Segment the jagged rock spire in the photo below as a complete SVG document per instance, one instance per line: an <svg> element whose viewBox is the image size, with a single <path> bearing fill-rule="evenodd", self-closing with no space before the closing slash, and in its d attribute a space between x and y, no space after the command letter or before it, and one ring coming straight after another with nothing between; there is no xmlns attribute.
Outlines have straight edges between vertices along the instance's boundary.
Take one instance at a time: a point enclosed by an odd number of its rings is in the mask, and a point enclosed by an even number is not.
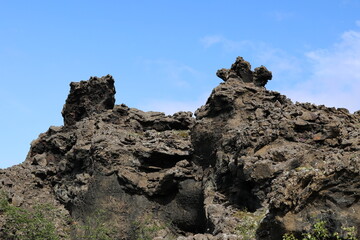
<svg viewBox="0 0 360 240"><path fill-rule="evenodd" d="M230 69L227 69L223 68L217 71L216 75L224 81L226 81L232 78L238 79L246 83L253 83L257 86L262 87L264 87L268 81L272 79L272 72L268 70L267 69L266 67L262 66L254 69L254 71L251 70L251 66L249 62L245 61L242 57L237 57L236 61L232 65Z"/></svg>
<svg viewBox="0 0 360 240"><path fill-rule="evenodd" d="M94 113L100 113L105 110L113 109L115 102L115 93L114 80L111 74L100 78L96 77L91 77L88 81L72 82L70 84L70 92L67 99L62 111L62 115L64 119L64 125L67 126L73 125L80 120L84 118L89 116Z"/></svg>

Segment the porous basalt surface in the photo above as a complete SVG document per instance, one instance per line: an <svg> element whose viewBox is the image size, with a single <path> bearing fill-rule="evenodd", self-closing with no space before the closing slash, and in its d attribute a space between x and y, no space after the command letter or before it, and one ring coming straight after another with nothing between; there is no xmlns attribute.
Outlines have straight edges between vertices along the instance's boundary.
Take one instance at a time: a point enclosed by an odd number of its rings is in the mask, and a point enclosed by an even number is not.
<svg viewBox="0 0 360 240"><path fill-rule="evenodd" d="M298 235L307 230L319 219L326 220L331 230L341 232L342 226L355 226L360 232L360 206L359 113L351 114L345 109L328 108L307 103L293 103L280 93L266 90L265 85L273 76L264 66L251 70L251 65L239 56L230 69L220 69L216 75L225 81L213 90L205 105L196 110L195 118L191 112L179 112L170 116L157 112L145 112L123 105L115 105L114 79L109 75L101 78L93 77L88 80L70 84L70 92L63 109L64 126L50 128L31 143L31 148L24 163L7 169L0 170L0 188L8 194L11 204L27 208L40 202L52 204L66 215L84 223L98 208L107 213L106 222L118 230L111 236L115 239L136 239L141 223L149 220L159 228L153 234L153 239L244 239L242 228L249 219L256 221L253 239L280 239L285 232L292 232ZM59 223L58 228L67 228Z"/></svg>

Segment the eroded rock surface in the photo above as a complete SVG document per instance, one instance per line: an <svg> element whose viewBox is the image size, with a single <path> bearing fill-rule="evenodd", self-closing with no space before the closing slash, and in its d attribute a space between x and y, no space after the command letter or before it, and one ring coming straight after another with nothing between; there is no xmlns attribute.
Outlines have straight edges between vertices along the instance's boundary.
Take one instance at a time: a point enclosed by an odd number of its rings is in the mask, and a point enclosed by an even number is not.
<svg viewBox="0 0 360 240"><path fill-rule="evenodd" d="M100 78L96 77L91 77L88 81L74 82L70 83L70 92L67 99L63 109L62 113L64 120L64 125L74 125L78 121L93 114L101 113L104 110L113 108L115 103L115 93L114 80L112 76L108 75Z"/></svg>
<svg viewBox="0 0 360 240"><path fill-rule="evenodd" d="M307 103L293 103L280 93L266 90L264 86L272 77L272 73L262 66L252 71L249 63L239 56L230 69L220 69L216 75L225 81L215 88L206 103L195 112L195 119L191 112L180 112L170 116L157 112L145 112L123 105L115 105L115 91L113 77L107 76L69 84L71 88L63 110L64 126L52 127L32 142L28 156L23 164L6 169L0 170L0 187L8 196L11 203L17 206L28 207L40 202L51 203L62 212L83 223L99 209L107 213L106 222L117 230L112 237L116 239L138 239L140 229L156 229L151 236L155 239L244 239L280 239L285 232L292 232L298 235L307 230L319 219L326 220L330 230L341 232L342 227L355 226L360 233L360 203L359 114L351 114L345 109L328 108ZM59 223L58 228L67 228Z"/></svg>

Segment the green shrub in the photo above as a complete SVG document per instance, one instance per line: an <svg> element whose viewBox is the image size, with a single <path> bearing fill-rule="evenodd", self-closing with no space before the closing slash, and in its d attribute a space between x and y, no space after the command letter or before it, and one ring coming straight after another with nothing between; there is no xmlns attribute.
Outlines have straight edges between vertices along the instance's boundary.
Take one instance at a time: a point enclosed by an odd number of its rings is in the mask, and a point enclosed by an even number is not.
<svg viewBox="0 0 360 240"><path fill-rule="evenodd" d="M256 239L256 232L261 222L265 216L266 212L265 209L260 209L253 213L246 210L248 209L244 209L238 211L234 213L234 217L236 217L239 221L237 225L234 230L235 230L234 233L239 236L240 236L245 240Z"/></svg>
<svg viewBox="0 0 360 240"><path fill-rule="evenodd" d="M40 204L30 209L26 209L9 204L6 196L4 193L0 193L0 212L4 217L5 221L0 231L0 239L13 240L52 240L69 239L69 236L64 236L60 237L55 226L55 221L56 217L62 217L58 213L55 208L47 204ZM91 217L87 218L83 224L72 224L74 234L73 239L80 240L112 240L111 234L114 233L113 229L105 223L105 212L98 210ZM70 219L66 219L70 222L75 222Z"/></svg>
<svg viewBox="0 0 360 240"><path fill-rule="evenodd" d="M328 239L330 236L330 234L327 228L326 227L326 222L324 221L317 221L314 225L312 231L313 232L303 234L304 237L303 240L317 240Z"/></svg>
<svg viewBox="0 0 360 240"><path fill-rule="evenodd" d="M135 239L138 240L152 240L160 231L164 230L169 233L169 226L165 224L158 219L151 213L146 213L145 215L133 222L133 226L135 231ZM171 234L166 235L166 239L170 240L171 239L176 239L174 238L176 237Z"/></svg>
<svg viewBox="0 0 360 240"><path fill-rule="evenodd" d="M0 202L0 210L5 218L5 222L1 230L1 235L2 239L13 240L59 240L60 238L56 230L53 217L55 216L54 212L54 208L49 205L43 204L44 205L39 205L29 210L18 207L13 206L8 203L7 199L3 193Z"/></svg>
<svg viewBox="0 0 360 240"><path fill-rule="evenodd" d="M303 236L302 240L328 240L332 239L343 240L357 240L356 235L356 231L355 227L342 227L342 233L335 232L331 234L329 230L326 226L326 221L320 220L316 222L315 223L310 232L301 234L303 235ZM298 240L294 235L290 233L286 233L285 235L284 233L282 240Z"/></svg>
<svg viewBox="0 0 360 240"><path fill-rule="evenodd" d="M113 227L106 223L106 220L107 212L103 210L96 210L91 216L86 218L83 224L75 224L74 227L75 236L74 239L89 240L113 240L112 236L115 232L113 228Z"/></svg>
<svg viewBox="0 0 360 240"><path fill-rule="evenodd" d="M290 233L287 233L283 235L282 240L297 240L297 239L294 235Z"/></svg>
<svg viewBox="0 0 360 240"><path fill-rule="evenodd" d="M187 139L185 138L189 138L190 134L189 136L189 131L187 130L178 130L174 132L180 137L183 138Z"/></svg>

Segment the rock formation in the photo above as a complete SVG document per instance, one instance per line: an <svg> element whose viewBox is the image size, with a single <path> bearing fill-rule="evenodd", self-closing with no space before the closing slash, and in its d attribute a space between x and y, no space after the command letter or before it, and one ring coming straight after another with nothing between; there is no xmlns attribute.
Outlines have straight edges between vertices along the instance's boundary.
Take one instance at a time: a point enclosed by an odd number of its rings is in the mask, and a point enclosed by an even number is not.
<svg viewBox="0 0 360 240"><path fill-rule="evenodd" d="M78 222L83 223L99 209L106 212L106 223L114 228L112 239L139 239L140 232L149 225L156 226L149 236L155 239L267 239L272 240L281 239L284 233L291 232L298 236L309 229L319 219L326 221L330 230L341 232L342 227L353 226L360 232L360 173L360 141L359 134L360 118L358 114L351 114L345 109L328 108L307 103L293 103L280 93L266 90L264 86L272 77L272 73L262 66L252 71L249 63L239 56L230 69L220 69L216 75L225 81L215 88L206 103L195 112L195 119L190 112L180 112L170 116L157 112L145 112L123 105L115 105L115 91L113 77L107 76L71 84L70 93L63 108L64 126L50 128L31 144L31 148L25 162L11 168L0 170L0 187L7 195L11 204L26 208L37 203L50 203ZM57 224L65 237L66 225ZM76 240L74 229L70 235Z"/></svg>

